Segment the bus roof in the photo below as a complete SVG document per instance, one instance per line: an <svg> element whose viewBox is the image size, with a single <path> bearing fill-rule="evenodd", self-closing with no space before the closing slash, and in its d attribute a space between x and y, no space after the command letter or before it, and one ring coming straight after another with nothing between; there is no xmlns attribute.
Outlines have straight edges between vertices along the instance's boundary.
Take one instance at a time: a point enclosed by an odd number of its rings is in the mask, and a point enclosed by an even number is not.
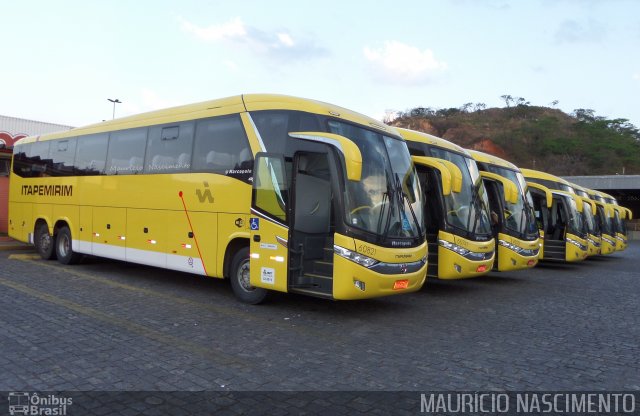
<svg viewBox="0 0 640 416"><path fill-rule="evenodd" d="M571 187L573 187L573 184L564 179L554 175L544 172L530 169L522 168L521 171L525 177L542 179L561 183Z"/></svg>
<svg viewBox="0 0 640 416"><path fill-rule="evenodd" d="M486 163L503 167L517 171L521 171L518 167L512 163L499 157L475 150L467 149L471 156L478 162Z"/></svg>
<svg viewBox="0 0 640 416"><path fill-rule="evenodd" d="M578 191L583 193L589 195L589 189L574 183L570 182L569 181L569 185L578 193ZM582 196L584 196L583 194Z"/></svg>
<svg viewBox="0 0 640 416"><path fill-rule="evenodd" d="M357 123L371 126L395 136L400 136L396 128L387 125L375 119L345 108L315 100L275 94L245 94L147 112L76 128L70 130L37 136L32 136L21 139L20 143L24 143L99 133L131 128L175 122L248 111L270 110L298 110L312 113L330 115Z"/></svg>
<svg viewBox="0 0 640 416"><path fill-rule="evenodd" d="M470 156L467 150L460 146L447 140L438 137L430 134L413 130L402 128L396 128L405 139L410 141L423 143L432 145L450 150Z"/></svg>

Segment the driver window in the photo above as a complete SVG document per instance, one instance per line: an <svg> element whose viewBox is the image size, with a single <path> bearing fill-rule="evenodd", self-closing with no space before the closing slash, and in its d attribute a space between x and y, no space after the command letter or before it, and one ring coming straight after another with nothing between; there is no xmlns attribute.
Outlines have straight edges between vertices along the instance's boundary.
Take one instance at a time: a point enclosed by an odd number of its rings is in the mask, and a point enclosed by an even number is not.
<svg viewBox="0 0 640 416"><path fill-rule="evenodd" d="M255 207L283 221L287 221L286 212L286 203L288 196L288 186L286 181L284 161L281 156L273 156L259 155L256 159L255 177L253 187Z"/></svg>

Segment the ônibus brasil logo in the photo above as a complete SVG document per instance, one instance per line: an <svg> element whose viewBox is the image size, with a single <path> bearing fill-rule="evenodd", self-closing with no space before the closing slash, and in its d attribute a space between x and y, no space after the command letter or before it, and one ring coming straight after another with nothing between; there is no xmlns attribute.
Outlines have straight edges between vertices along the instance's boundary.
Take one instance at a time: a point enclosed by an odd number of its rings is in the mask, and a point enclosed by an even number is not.
<svg viewBox="0 0 640 416"><path fill-rule="evenodd" d="M68 407L72 405L73 399L53 394L39 395L38 393L18 392L12 392L8 394L9 414L12 416L16 415L43 416L62 416L67 415Z"/></svg>

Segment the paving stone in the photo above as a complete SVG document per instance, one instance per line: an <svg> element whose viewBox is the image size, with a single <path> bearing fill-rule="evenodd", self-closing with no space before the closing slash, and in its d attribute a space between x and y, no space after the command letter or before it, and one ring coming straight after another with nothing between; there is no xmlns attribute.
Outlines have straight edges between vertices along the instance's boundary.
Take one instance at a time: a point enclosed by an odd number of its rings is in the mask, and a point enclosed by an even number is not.
<svg viewBox="0 0 640 416"><path fill-rule="evenodd" d="M429 281L423 290L413 294L358 302L333 302L293 295L276 295L268 305L251 306L238 303L224 282L153 268L92 258L77 266L63 266L53 261L8 259L8 253L0 252L0 391L127 391L194 392L180 399L214 406L223 414L238 414L238 409L251 410L258 406L255 399L243 405L237 396L222 396L222 402L202 400L202 392L284 391L305 392L283 401L296 409L321 414L325 397L315 398L307 392L372 390L376 391L491 390L626 390L640 387L640 313L640 274L636 259L640 258L640 243L633 241L627 251L602 260L563 266L545 265L529 270L460 281ZM147 410L163 415L172 402L182 412L185 404L176 405L167 394L164 409L131 403L110 407L109 403L121 403L122 397L107 397L103 408L124 415ZM349 411L376 414L378 402L367 399L350 402ZM286 407L277 407L274 400L273 414L286 414ZM411 413L415 395L402 410ZM350 414L336 409L335 414Z"/></svg>

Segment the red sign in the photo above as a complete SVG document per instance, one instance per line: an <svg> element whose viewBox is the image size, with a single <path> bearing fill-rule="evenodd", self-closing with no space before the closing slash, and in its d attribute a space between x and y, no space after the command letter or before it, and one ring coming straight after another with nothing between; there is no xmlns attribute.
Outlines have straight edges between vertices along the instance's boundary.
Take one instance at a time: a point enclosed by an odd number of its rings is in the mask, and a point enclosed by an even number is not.
<svg viewBox="0 0 640 416"><path fill-rule="evenodd" d="M2 131L0 131L0 148L3 142L4 143L6 148L12 148L17 141L28 136L25 134L19 134L13 135L10 133Z"/></svg>

